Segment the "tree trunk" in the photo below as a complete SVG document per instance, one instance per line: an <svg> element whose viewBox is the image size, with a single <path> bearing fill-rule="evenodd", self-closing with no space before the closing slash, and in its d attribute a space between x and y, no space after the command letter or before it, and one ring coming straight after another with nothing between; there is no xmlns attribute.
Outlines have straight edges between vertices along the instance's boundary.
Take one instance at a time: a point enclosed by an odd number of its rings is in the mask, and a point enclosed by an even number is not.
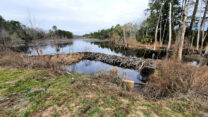
<svg viewBox="0 0 208 117"><path fill-rule="evenodd" d="M196 0L196 1L193 13L191 19L190 27L189 28L188 33L190 36L191 37L192 36L192 32L193 24L194 24L197 11L199 2L199 0Z"/></svg>
<svg viewBox="0 0 208 117"><path fill-rule="evenodd" d="M171 46L172 34L172 24L171 26L172 21L171 16L172 18L172 3L170 3L169 17L169 40L168 44L167 51L168 52Z"/></svg>
<svg viewBox="0 0 208 117"><path fill-rule="evenodd" d="M183 14L183 18L181 24L178 34L176 43L174 51L174 57L178 59L177 60L181 61L182 60L182 56L184 41L185 34L187 25L186 23L188 11L188 3L186 0L185 2L184 6L185 5Z"/></svg>
<svg viewBox="0 0 208 117"><path fill-rule="evenodd" d="M205 51L205 55L208 55L208 44Z"/></svg>
<svg viewBox="0 0 208 117"><path fill-rule="evenodd" d="M205 24L206 18L208 7L208 0L207 0L204 12L203 17L201 24L201 27Z"/></svg>
<svg viewBox="0 0 208 117"><path fill-rule="evenodd" d="M206 16L208 8L208 2L207 0L205 10L204 11L203 18L201 23L201 27L205 27ZM204 36L205 32L203 28L202 36L201 45L200 54L202 54L203 47L205 38L206 38L205 34Z"/></svg>
<svg viewBox="0 0 208 117"><path fill-rule="evenodd" d="M157 40L158 36L158 29L160 21L160 19L162 12L162 6L159 13L159 15L156 27L155 36L154 49L155 50L156 50L158 42Z"/></svg>
<svg viewBox="0 0 208 117"><path fill-rule="evenodd" d="M162 41L162 17L161 15L160 28L160 46L161 48L163 44Z"/></svg>
<svg viewBox="0 0 208 117"><path fill-rule="evenodd" d="M204 42L207 36L207 32L204 36L204 34L202 36L202 41L200 54L202 54ZM203 32L204 33L204 30Z"/></svg>
<svg viewBox="0 0 208 117"><path fill-rule="evenodd" d="M168 19L166 19L165 24L163 30L164 28L163 33L162 40L162 44L165 36L165 33L166 29L165 31Z"/></svg>
<svg viewBox="0 0 208 117"><path fill-rule="evenodd" d="M200 13L200 18L198 28L197 41L196 49L199 50L199 44L201 33L201 24L200 23L202 20L201 14L202 10L202 2L201 0Z"/></svg>
<svg viewBox="0 0 208 117"><path fill-rule="evenodd" d="M193 35L191 42L191 49L193 49L193 45L194 37Z"/></svg>

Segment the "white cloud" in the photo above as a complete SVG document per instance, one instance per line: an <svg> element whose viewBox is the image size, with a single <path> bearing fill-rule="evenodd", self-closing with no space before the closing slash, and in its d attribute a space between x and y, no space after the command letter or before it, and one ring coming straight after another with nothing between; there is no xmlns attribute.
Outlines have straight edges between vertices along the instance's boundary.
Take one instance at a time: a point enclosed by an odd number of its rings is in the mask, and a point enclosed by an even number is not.
<svg viewBox="0 0 208 117"><path fill-rule="evenodd" d="M148 0L20 0L7 0L1 2L0 7L0 14L7 19L11 19L18 20L22 22L27 24L27 19L30 13L36 20L38 26L45 29L49 29L52 25L56 25L60 28L71 31L76 34L82 34L91 32L102 28L106 28L110 27L119 23L122 24L132 21L136 21L139 18L143 18L143 11L147 8Z"/></svg>

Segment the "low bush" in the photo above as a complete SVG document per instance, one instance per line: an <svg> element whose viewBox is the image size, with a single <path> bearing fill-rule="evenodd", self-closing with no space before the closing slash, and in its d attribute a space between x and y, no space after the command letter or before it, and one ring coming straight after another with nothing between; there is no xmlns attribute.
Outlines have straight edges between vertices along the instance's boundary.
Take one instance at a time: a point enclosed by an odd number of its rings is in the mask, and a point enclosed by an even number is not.
<svg viewBox="0 0 208 117"><path fill-rule="evenodd" d="M179 62L173 61L164 60L159 64L158 68L153 75L151 75L148 82L145 87L142 91L143 94L149 97L154 98L171 97L176 95L180 93L186 94L190 91L194 91L195 93L199 93L204 95L208 95L208 91L206 90L208 87L208 72L206 67L198 67L185 64Z"/></svg>

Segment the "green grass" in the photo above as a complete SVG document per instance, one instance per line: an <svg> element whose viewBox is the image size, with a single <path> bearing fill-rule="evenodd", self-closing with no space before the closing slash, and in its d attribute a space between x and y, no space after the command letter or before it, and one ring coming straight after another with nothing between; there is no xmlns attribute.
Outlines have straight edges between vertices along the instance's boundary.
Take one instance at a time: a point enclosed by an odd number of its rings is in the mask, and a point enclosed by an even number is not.
<svg viewBox="0 0 208 117"><path fill-rule="evenodd" d="M120 90L116 89L116 90L109 89L109 86L105 83L101 85L96 82L92 81L91 76L82 74L75 73L71 73L69 76L57 74L51 71L43 70L31 70L9 69L0 69L0 115L5 117L10 116L14 116L27 117L31 115L37 115L45 112L51 116L57 117L64 112L70 114L70 116L88 116L92 117L99 116L107 116L124 117L129 115L132 116L137 116L136 112L140 111L144 115L142 116L150 117L154 114L163 117L170 117L174 116L179 117L189 117L200 116L199 111L202 108L200 104L182 100L161 100L163 101L157 100L149 100L137 97L132 97L130 94L126 96L122 96L121 93L123 94L128 93L120 88ZM162 106L157 104L157 102L166 103L166 106ZM98 87L93 87L89 84L96 84ZM137 109L138 106L145 108L143 109ZM49 109L51 113L47 113L47 109ZM126 99L126 102L121 101Z"/></svg>

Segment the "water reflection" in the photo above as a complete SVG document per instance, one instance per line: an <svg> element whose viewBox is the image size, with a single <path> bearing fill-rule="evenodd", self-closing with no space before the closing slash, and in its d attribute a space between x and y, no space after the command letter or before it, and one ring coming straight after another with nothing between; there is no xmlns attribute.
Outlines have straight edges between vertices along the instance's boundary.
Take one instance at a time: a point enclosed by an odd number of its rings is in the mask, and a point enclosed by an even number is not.
<svg viewBox="0 0 208 117"><path fill-rule="evenodd" d="M82 61L81 61L75 64L71 65L65 68L69 71L72 72L73 72L89 74L96 74L100 72L107 72L113 68L116 67L105 63L103 63L98 61L94 61L84 60ZM141 83L142 77L138 71L129 69L122 68L118 67L118 75L122 78L132 80L138 83Z"/></svg>
<svg viewBox="0 0 208 117"><path fill-rule="evenodd" d="M102 48L110 48L111 50L116 52L117 54L118 52L122 53L123 56L139 57L149 58L156 59L160 59L164 57L165 57L166 53L166 51L167 50L163 49L156 51L149 49L139 48L135 49L131 48L118 47L111 43L107 42L91 42L97 45Z"/></svg>
<svg viewBox="0 0 208 117"><path fill-rule="evenodd" d="M16 51L17 50L24 52L30 55L37 55L37 48L40 49L42 49L44 55L48 54L52 54L65 53L84 52L97 52L114 55L121 56L122 56L122 53L113 51L109 48L105 47L104 48L91 42L95 42L100 43L105 42L105 41L93 39L78 39L74 40L42 40L30 42L26 45L23 45L17 48L17 47L10 48Z"/></svg>
<svg viewBox="0 0 208 117"><path fill-rule="evenodd" d="M10 48L12 49L19 52L21 51L26 53L30 55L37 55L37 48L40 49L42 49L44 55L45 54L53 54L64 53L83 52L97 52L114 55L121 56L141 57L148 58L155 58L160 59L165 56L166 52L162 50L163 51L156 51L138 48L139 49L132 49L128 48L118 47L108 41L104 40L90 39L73 39L69 40L44 40L34 41L30 42L25 45Z"/></svg>

